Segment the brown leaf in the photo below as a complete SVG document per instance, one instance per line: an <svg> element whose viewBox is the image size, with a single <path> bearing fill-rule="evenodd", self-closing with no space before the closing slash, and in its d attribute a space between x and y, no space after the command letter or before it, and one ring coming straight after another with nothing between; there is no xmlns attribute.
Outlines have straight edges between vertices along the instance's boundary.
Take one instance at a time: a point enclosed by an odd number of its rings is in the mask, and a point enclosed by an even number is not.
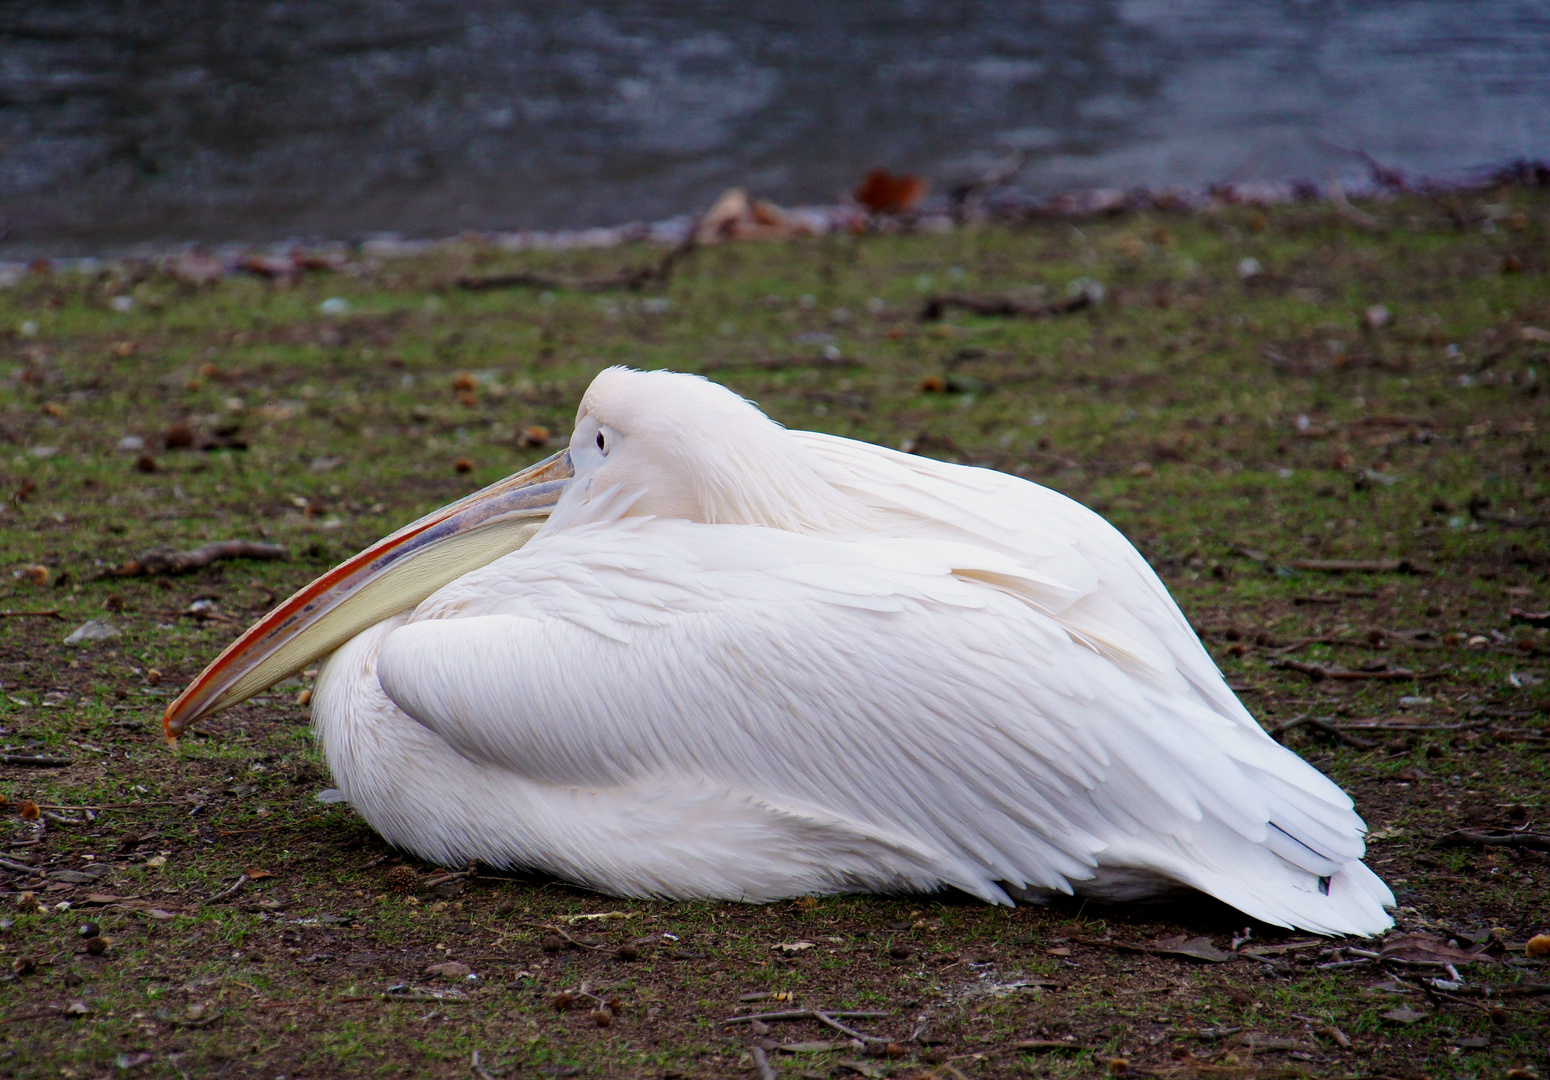
<svg viewBox="0 0 1550 1080"><path fill-rule="evenodd" d="M874 169L865 178L855 193L855 199L873 213L898 213L913 208L925 196L930 184L921 177L903 174L893 175L882 169Z"/></svg>
<svg viewBox="0 0 1550 1080"><path fill-rule="evenodd" d="M1147 950L1160 954L1178 956L1210 962L1222 962L1234 959L1234 954L1222 950L1214 946L1208 937L1185 938L1183 934L1159 939Z"/></svg>
<svg viewBox="0 0 1550 1080"><path fill-rule="evenodd" d="M1417 962L1449 963L1457 965L1490 959L1480 954L1480 949L1467 950L1451 945L1445 941L1425 934L1408 934L1390 938L1380 948L1381 958Z"/></svg>
<svg viewBox="0 0 1550 1080"><path fill-rule="evenodd" d="M278 877L276 873L260 869L250 868L245 871L246 875L250 881L255 881L264 879Z"/></svg>

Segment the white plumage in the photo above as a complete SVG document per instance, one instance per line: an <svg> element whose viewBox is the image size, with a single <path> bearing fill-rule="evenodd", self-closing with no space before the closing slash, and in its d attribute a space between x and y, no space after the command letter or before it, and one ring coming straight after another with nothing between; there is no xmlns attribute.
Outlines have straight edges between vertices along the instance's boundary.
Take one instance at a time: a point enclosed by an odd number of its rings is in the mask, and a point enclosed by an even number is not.
<svg viewBox="0 0 1550 1080"><path fill-rule="evenodd" d="M1159 580L1131 545L1096 514L1059 494L1002 473L939 463L852 441L783 429L726 389L690 376L611 369L585 395L569 451L576 474L536 538L352 638L325 663L314 691L314 717L330 766L349 801L387 840L434 862L535 868L617 895L767 900L810 893L958 888L994 903L1064 891L1122 900L1192 886L1267 922L1324 933L1373 934L1391 925L1392 894L1362 863L1364 825L1340 788L1266 735L1235 697Z"/></svg>

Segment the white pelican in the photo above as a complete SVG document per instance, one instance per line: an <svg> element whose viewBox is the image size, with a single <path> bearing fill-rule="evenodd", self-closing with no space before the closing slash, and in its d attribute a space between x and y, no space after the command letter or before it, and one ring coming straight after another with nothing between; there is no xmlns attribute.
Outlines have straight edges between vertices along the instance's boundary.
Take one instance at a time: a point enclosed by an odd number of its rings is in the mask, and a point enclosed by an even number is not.
<svg viewBox="0 0 1550 1080"><path fill-rule="evenodd" d="M1000 472L941 463L829 435L785 430L731 391L692 375L610 368L584 394L569 449L396 532L300 591L227 648L166 711L168 737L324 657L312 699L314 723L339 789L384 839L431 862L531 868L616 895L765 901L805 894L957 888L996 904L1066 893L1125 900L1191 886L1268 923L1328 934L1375 934L1391 925L1392 892L1363 864L1365 826L1342 789L1266 735L1235 697L1155 573L1114 527L1070 498Z"/></svg>

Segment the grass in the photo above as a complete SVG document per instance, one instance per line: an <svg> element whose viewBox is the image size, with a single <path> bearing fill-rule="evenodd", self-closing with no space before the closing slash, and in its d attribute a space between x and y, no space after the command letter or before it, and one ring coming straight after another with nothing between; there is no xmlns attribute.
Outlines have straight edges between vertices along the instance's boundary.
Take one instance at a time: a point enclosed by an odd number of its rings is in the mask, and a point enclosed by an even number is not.
<svg viewBox="0 0 1550 1080"><path fill-rule="evenodd" d="M1094 1076L1122 1057L1133 1071L1185 1076L1492 1076L1545 1064L1545 998L1454 1001L1401 987L1376 963L1331 968L1333 943L1217 964L1114 948L1184 933L1227 947L1247 920L1222 906L991 908L954 896L809 898L768 906L617 901L547 880L485 875L430 886L435 870L388 848L347 807L315 801L329 781L294 683L211 720L173 754L158 739L164 701L272 601L407 520L541 458L543 438L562 438L590 376L611 362L703 372L756 400L777 420L1013 472L1084 500L1128 533L1161 574L1250 708L1270 728L1303 714L1346 726L1382 721L1418 730L1368 732L1356 748L1303 725L1285 740L1352 792L1373 830L1369 862L1396 888L1404 930L1516 946L1546 928L1547 856L1529 849L1440 846L1457 828L1546 827L1548 633L1507 615L1550 608L1544 521L1550 510L1545 401L1550 320L1550 196L1509 190L1369 206L1384 228L1360 230L1324 205L1253 209L706 249L653 295L457 291L458 274L523 266L586 274L653 257L649 250L510 255L468 243L428 256L274 283L238 277L199 287L148 265L117 264L92 277L42 273L0 293L0 411L6 443L0 608L59 611L60 618L0 617L0 720L6 752L71 758L69 768L0 767L0 855L96 880L7 878L0 930L0 1076L471 1076L474 1051L491 1076L751 1077L751 1028L723 1021L746 1010L818 1006L886 1011L856 1026L895 1041L898 1057L771 1052L782 1075ZM945 291L1060 297L1081 277L1104 284L1105 302L1046 320L916 317L925 295ZM111 571L145 549L231 537L284 543L288 561L219 563L180 578L115 577ZM1547 981L1546 965L1510 949L1462 971L1469 985ZM1407 668L1417 679L1319 680L1277 664L1280 655L1332 669ZM1414 573L1296 570L1298 559L1404 560ZM74 649L62 637L88 618L110 619L122 636ZM813 1022L772 1029L781 1042L842 1038ZM21 801L102 810L25 820ZM549 926L601 947L545 949ZM89 954L76 927L92 920L111 945ZM1308 937L1255 926L1255 943L1301 943ZM449 960L469 965L478 981L426 972ZM206 903L245 871L254 880L226 902ZM1017 1052L1018 1040L1066 1041L1068 1049Z"/></svg>

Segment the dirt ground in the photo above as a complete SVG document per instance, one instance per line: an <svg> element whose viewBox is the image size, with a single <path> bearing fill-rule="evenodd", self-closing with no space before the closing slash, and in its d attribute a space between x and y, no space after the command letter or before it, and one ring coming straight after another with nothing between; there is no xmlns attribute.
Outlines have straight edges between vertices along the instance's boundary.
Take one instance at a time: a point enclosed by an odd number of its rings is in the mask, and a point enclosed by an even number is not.
<svg viewBox="0 0 1550 1080"><path fill-rule="evenodd" d="M1529 938L1549 931L1550 480L1544 381L1550 374L1550 193L1506 188L1345 208L1310 205L963 229L947 235L843 237L702 249L645 292L457 288L458 276L529 268L581 277L649 262L650 250L510 255L469 240L421 258L204 281L189 263L113 263L86 275L38 269L0 294L0 557L0 859L0 1077L79 1077L788 1077L1528 1077L1550 1071L1550 959L1530 955ZM173 752L158 736L165 701L273 601L414 516L533 462L561 443L590 376L610 362L703 372L757 401L779 421L1013 472L1080 498L1124 529L1162 575L1251 712L1352 794L1369 825L1369 864L1395 888L1399 928L1384 941L1333 941L1264 926L1204 898L1167 906L991 908L957 895L805 898L767 906L623 901L495 869L430 867L388 847L344 804L319 801L331 778L309 731L303 677L204 723ZM286 558L225 560L182 574L122 574L142 552L234 538L283 545ZM1013 298L1044 315L999 318L929 298ZM111 637L65 645L88 619L111 624Z"/></svg>

